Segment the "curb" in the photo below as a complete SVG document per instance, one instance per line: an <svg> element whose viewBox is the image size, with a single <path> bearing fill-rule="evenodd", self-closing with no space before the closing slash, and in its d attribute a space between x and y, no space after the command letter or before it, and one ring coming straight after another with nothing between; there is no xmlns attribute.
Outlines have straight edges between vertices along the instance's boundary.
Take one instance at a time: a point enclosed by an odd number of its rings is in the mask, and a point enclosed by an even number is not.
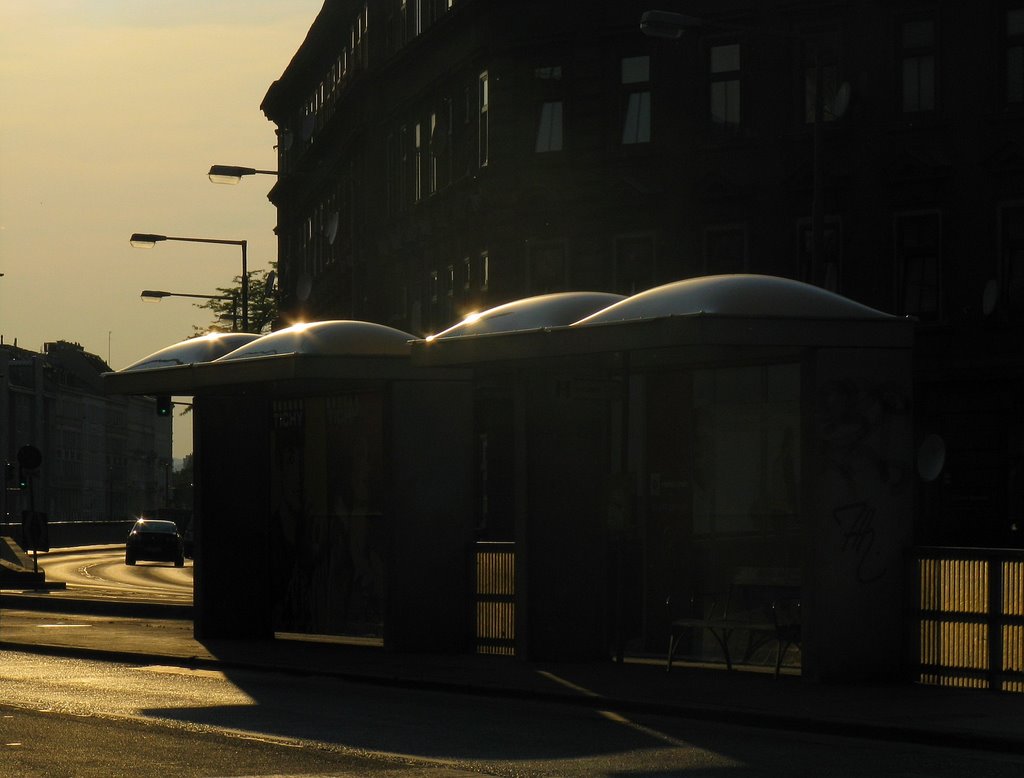
<svg viewBox="0 0 1024 778"><path fill-rule="evenodd" d="M66 597L32 593L19 593L5 591L0 593L0 603L5 609L83 615L115 616L129 618L191 621L193 617L193 606L169 603L131 600Z"/></svg>

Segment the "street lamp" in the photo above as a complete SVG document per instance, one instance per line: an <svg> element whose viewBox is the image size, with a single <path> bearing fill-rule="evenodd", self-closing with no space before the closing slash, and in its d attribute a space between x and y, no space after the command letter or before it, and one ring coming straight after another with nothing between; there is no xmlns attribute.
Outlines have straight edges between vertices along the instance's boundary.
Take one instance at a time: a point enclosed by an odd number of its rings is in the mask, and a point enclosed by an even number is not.
<svg viewBox="0 0 1024 778"><path fill-rule="evenodd" d="M227 184L234 185L238 184L243 176L260 174L271 175L278 175L278 171L274 170L262 170L249 167L222 165L212 165L207 175L212 183Z"/></svg>
<svg viewBox="0 0 1024 778"><path fill-rule="evenodd" d="M808 276L813 284L815 273L824 259L823 169L822 164L822 128L824 120L823 71L821 59L821 47L817 39L796 35L785 35L811 45L814 53L814 78L815 82L814 111L812 130L812 202L811 211L812 233L811 267ZM704 26L704 19L672 12L651 10L641 14L640 29L645 36L673 40L678 40L687 29ZM827 272L824 280L826 286L832 286L834 281Z"/></svg>
<svg viewBox="0 0 1024 778"><path fill-rule="evenodd" d="M640 27L645 36L675 40L681 38L685 30L690 27L700 27L702 22L699 18L672 12L653 10L642 13Z"/></svg>
<svg viewBox="0 0 1024 778"><path fill-rule="evenodd" d="M130 238L131 246L138 248L153 248L157 242L172 241L227 245L235 245L241 247L242 273L241 295L242 309L242 330L247 333L249 329L248 304L248 293L249 279L247 269L247 240L236 240L184 237L175 237L155 234L135 233Z"/></svg>
<svg viewBox="0 0 1024 778"><path fill-rule="evenodd" d="M232 313L231 317L232 327L232 332L237 331L237 295L214 295L183 293L174 293L161 290L143 290L139 296L146 302L158 302L164 298L169 297L182 297L212 300L232 300Z"/></svg>

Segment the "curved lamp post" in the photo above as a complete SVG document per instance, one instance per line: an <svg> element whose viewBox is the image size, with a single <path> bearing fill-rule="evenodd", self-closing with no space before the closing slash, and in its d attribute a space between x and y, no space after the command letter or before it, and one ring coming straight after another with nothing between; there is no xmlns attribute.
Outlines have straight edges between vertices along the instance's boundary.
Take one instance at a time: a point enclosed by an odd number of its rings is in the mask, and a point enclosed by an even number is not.
<svg viewBox="0 0 1024 778"><path fill-rule="evenodd" d="M278 175L278 171L274 170L264 170L247 167L223 165L212 165L208 173L208 176L211 182L217 183L234 185L238 184L243 176L260 174L271 175Z"/></svg>
<svg viewBox="0 0 1024 778"><path fill-rule="evenodd" d="M131 246L138 248L153 248L157 242L172 241L201 243L225 245L235 245L241 247L242 269L241 299L242 307L242 331L248 332L249 328L248 305L248 293L249 279L247 269L247 240L235 240L168 236L155 234L135 233L130 238Z"/></svg>
<svg viewBox="0 0 1024 778"><path fill-rule="evenodd" d="M183 293L174 293L161 290L143 290L139 296L146 302L158 302L164 298L169 297L182 297L203 299L232 300L232 313L231 317L232 325L232 332L237 331L237 297L234 295L214 295Z"/></svg>

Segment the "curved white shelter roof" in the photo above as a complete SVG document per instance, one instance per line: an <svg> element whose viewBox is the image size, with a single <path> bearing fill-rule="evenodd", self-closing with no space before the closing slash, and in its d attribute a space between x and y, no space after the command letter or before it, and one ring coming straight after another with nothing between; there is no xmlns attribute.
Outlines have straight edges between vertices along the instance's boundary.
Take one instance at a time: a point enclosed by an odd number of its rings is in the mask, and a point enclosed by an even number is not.
<svg viewBox="0 0 1024 778"><path fill-rule="evenodd" d="M217 361L222 362L261 357L295 354L309 355L354 356L406 356L409 352L409 343L415 336L384 325L369 322L350 320L334 320L295 325L264 336L226 355Z"/></svg>
<svg viewBox="0 0 1024 778"><path fill-rule="evenodd" d="M127 372L210 362L219 358L259 338L259 335L250 333L210 333L203 336L189 339L168 346L124 368L120 372Z"/></svg>
<svg viewBox="0 0 1024 778"><path fill-rule="evenodd" d="M746 274L697 277L671 283L638 293L578 321L573 326L699 314L752 317L803 319L888 319L892 316L816 286L780 277Z"/></svg>
<svg viewBox="0 0 1024 778"><path fill-rule="evenodd" d="M434 340L459 336L479 335L539 329L549 327L567 326L583 317L626 299L622 295L600 292L562 292L529 297L503 304L479 313L472 314L456 324L441 332L431 336L426 340Z"/></svg>

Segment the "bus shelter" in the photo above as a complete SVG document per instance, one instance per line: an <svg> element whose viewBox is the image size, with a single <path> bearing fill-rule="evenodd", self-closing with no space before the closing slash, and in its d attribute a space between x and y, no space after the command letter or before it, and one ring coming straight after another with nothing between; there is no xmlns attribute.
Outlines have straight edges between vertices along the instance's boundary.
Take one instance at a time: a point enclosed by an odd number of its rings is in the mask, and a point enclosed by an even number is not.
<svg viewBox="0 0 1024 778"><path fill-rule="evenodd" d="M444 446L443 440L469 438L470 385L463 370L412 368L409 359L409 334L368 322L334 321L295 326L211 353L198 352L196 341L184 341L104 378L109 393L187 396L193 397L194 454L195 634L199 638L270 637L283 632L350 636L400 650L464 650L472 630L466 580L465 549L472 541L471 458L466 446Z"/></svg>
<svg viewBox="0 0 1024 778"><path fill-rule="evenodd" d="M914 324L798 281L765 276L737 275L688 279L631 296L566 326L508 332L466 331L412 343L412 362L417 368L470 370L474 378L474 438L499 454L478 453L477 537L515 544L515 652L531 659L600 659L632 652L665 657L673 606L681 610L737 586L739 571L785 571L796 579L800 650L790 659L808 679L885 678L899 674L903 648L903 555L911 540L914 489L911 356ZM682 653L702 660L721 658L722 647L699 629L685 637Z"/></svg>

